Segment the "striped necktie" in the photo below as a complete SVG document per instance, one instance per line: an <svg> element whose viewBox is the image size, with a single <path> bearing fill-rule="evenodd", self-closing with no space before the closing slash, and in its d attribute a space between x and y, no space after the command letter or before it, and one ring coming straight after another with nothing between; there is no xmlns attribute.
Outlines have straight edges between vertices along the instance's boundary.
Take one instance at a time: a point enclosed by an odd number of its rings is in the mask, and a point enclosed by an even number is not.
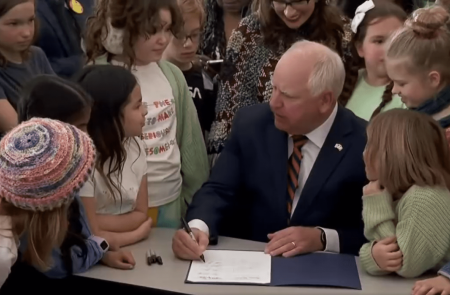
<svg viewBox="0 0 450 295"><path fill-rule="evenodd" d="M292 137L294 144L293 151L288 161L288 191L289 197L288 204L288 210L289 216L291 216L292 210L292 206L295 194L296 191L299 185L298 180L300 169L301 162L303 157L302 155L301 148L307 143L308 139L306 136L300 135L294 135Z"/></svg>

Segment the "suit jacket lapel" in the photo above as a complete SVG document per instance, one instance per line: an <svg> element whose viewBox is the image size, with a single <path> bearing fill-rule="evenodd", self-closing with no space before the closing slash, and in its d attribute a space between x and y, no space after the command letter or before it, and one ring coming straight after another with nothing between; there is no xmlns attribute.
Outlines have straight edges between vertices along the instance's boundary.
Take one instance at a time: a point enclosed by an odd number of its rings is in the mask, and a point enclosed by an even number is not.
<svg viewBox="0 0 450 295"><path fill-rule="evenodd" d="M271 121L267 130L267 150L269 157L270 169L269 173L273 174L273 182L275 195L273 197L274 201L273 204L276 205L273 212L283 212L286 216L286 220L288 219L287 198L287 186L288 152L287 134L277 129L274 124L274 119L272 114Z"/></svg>
<svg viewBox="0 0 450 295"><path fill-rule="evenodd" d="M299 216L303 216L308 210L312 202L330 177L348 150L352 143L349 136L345 136L350 133L352 129L351 122L346 119L345 111L340 107L339 108L335 120L315 162L303 189L292 219L296 220ZM339 143L342 147L341 151L335 147Z"/></svg>

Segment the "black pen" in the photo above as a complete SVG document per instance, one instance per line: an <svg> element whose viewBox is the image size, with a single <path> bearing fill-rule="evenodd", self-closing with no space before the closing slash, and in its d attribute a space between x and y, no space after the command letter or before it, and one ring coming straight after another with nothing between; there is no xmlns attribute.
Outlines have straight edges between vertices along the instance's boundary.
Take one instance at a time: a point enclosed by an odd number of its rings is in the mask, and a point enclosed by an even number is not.
<svg viewBox="0 0 450 295"><path fill-rule="evenodd" d="M185 219L182 216L181 221L185 230L190 236L192 240L198 244L192 231ZM205 261L205 259L203 253L200 257L200 258L204 263Z"/></svg>

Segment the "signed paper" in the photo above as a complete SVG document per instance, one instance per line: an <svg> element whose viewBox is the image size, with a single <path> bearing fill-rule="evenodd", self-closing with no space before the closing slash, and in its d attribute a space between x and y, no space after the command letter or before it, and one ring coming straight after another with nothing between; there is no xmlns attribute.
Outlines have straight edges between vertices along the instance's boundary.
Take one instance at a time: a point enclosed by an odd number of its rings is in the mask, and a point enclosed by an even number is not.
<svg viewBox="0 0 450 295"><path fill-rule="evenodd" d="M270 284L271 278L271 256L263 253L264 252L242 251L214 250L208 250L204 252L206 263L199 261L193 261L187 279L188 282L197 283L228 283L251 284Z"/></svg>

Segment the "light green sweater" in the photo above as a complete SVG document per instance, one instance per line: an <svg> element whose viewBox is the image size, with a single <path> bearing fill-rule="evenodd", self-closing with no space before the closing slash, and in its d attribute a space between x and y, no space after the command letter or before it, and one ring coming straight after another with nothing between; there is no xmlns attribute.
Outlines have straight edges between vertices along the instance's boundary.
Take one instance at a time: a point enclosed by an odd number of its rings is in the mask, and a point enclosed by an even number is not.
<svg viewBox="0 0 450 295"><path fill-rule="evenodd" d="M405 193L399 201L394 203L389 193L385 191L377 195L363 196L363 217L365 225L364 234L370 242L363 245L360 251L360 261L364 270L373 275L384 275L389 273L380 269L371 254L374 242L389 237L396 236L399 247L403 255L403 264L401 269L396 273L401 276L410 278L416 277L431 269L440 267L450 259L450 193L447 188L435 187L421 187L414 185Z"/></svg>
<svg viewBox="0 0 450 295"><path fill-rule="evenodd" d="M365 72L363 69L359 73L357 85L351 97L347 103L346 108L352 111L355 115L368 121L370 120L374 111L378 108L382 101L382 97L385 91L386 86L379 86L377 87L369 85L364 78ZM406 108L406 106L402 103L401 98L397 95L393 95L392 100L380 111L385 112L385 111L397 108Z"/></svg>
<svg viewBox="0 0 450 295"><path fill-rule="evenodd" d="M177 121L177 131L176 135L181 157L181 172L183 179L182 187L179 200L182 209L181 215L185 215L187 208L185 201L190 203L194 194L203 184L208 179L210 170L204 141L196 109L183 74L180 69L171 63L166 61L160 61L158 64L172 87L175 100ZM109 63L105 54L95 60L95 64L100 65Z"/></svg>

